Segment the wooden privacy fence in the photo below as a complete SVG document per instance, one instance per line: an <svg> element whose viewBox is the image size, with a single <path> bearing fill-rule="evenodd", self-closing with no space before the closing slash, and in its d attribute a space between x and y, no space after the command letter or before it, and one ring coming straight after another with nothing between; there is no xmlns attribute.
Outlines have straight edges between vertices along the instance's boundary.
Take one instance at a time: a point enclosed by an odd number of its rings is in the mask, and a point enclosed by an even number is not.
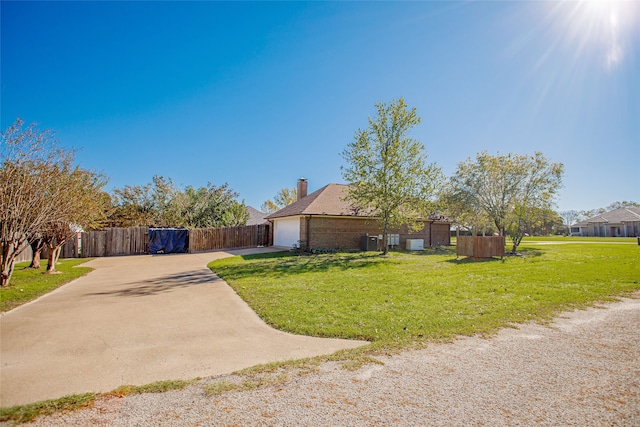
<svg viewBox="0 0 640 427"><path fill-rule="evenodd" d="M129 228L108 228L103 230L78 233L64 245L59 258L96 257L135 255L149 254L149 227L131 227ZM247 247L271 246L273 242L270 224L248 226L198 229L189 229L189 252L193 253L214 250ZM32 256L31 248L27 246L23 252L17 257L16 262L30 261ZM45 247L41 255L43 260L47 258L48 251Z"/></svg>
<svg viewBox="0 0 640 427"><path fill-rule="evenodd" d="M75 235L75 236L68 240L62 247L60 254L60 258L75 258L79 257L79 251L80 239L79 235ZM22 251L15 259L15 263L16 262L32 261L33 253L31 248L27 243L25 247ZM46 260L48 257L49 251L46 245L42 250L40 255L42 260Z"/></svg>
<svg viewBox="0 0 640 427"><path fill-rule="evenodd" d="M213 250L246 247L268 246L272 245L272 238L269 224L234 227L195 229L189 229L189 252L192 253Z"/></svg>
<svg viewBox="0 0 640 427"><path fill-rule="evenodd" d="M502 236L458 236L456 242L456 255L477 258L490 258L496 256L503 257L505 252L505 238Z"/></svg>
<svg viewBox="0 0 640 427"><path fill-rule="evenodd" d="M149 254L149 227L132 227L130 228L110 228L100 231L93 231L81 234L81 243L80 257L98 257ZM269 224L233 227L196 229L189 229L189 252L192 253L213 250L246 247L268 246L272 245L272 237Z"/></svg>
<svg viewBox="0 0 640 427"><path fill-rule="evenodd" d="M81 257L96 257L149 254L149 231L148 227L131 227L129 228L108 228L103 230L86 232L81 233Z"/></svg>

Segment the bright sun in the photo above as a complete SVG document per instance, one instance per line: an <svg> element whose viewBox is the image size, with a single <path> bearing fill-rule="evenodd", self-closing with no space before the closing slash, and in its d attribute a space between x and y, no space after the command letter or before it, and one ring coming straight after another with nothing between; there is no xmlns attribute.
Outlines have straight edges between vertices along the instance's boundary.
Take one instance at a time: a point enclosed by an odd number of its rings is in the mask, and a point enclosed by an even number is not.
<svg viewBox="0 0 640 427"><path fill-rule="evenodd" d="M595 46L604 65L608 68L614 68L624 60L630 49L638 44L638 28L640 24L640 2L635 0L625 1L584 0L580 1L567 1L559 3L553 12L555 16L563 16L560 20L565 39L576 48L576 54L580 55L592 50Z"/></svg>

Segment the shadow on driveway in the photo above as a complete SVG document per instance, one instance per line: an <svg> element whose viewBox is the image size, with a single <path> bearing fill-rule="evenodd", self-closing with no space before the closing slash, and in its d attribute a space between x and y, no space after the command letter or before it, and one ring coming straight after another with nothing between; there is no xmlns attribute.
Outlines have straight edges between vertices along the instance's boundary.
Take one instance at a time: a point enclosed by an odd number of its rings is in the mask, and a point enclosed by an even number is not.
<svg viewBox="0 0 640 427"><path fill-rule="evenodd" d="M359 347L367 342L298 336L275 330L265 324L227 284L205 267L213 259L252 252L248 250L154 257L146 256L98 258L87 263L94 271L35 301L0 316L0 403L5 407L86 392L108 392L124 384L141 385L167 379L189 379L225 374L258 364L330 354L341 349ZM273 249L261 248L252 251L263 252Z"/></svg>

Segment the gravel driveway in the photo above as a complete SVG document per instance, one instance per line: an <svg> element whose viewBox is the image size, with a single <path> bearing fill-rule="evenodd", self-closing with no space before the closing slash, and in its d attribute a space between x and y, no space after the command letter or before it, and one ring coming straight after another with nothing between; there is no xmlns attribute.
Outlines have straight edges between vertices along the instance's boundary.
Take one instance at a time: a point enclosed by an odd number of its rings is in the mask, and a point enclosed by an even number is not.
<svg viewBox="0 0 640 427"><path fill-rule="evenodd" d="M565 426L640 425L640 292L632 298L600 307L563 314L550 326L528 324L516 329L504 329L491 339L475 337L459 339L452 343L430 345L427 349L410 351L388 357L380 357L381 365L367 365L356 371L345 370L333 363L325 363L314 373L289 377L285 383L241 392L229 392L216 396L207 396L203 387L217 378L209 378L184 390L165 393L102 399L92 408L73 413L56 415L38 420L37 425L172 426L180 425L299 426L335 425L354 426L416 425Z"/></svg>

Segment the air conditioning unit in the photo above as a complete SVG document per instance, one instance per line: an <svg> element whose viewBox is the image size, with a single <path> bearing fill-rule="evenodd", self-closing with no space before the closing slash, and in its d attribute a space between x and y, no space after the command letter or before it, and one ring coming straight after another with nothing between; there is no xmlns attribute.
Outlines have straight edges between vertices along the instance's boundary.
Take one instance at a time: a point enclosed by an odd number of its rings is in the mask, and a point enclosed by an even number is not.
<svg viewBox="0 0 640 427"><path fill-rule="evenodd" d="M420 250L424 250L424 240L422 239L407 239L406 242L406 249L409 250L415 251Z"/></svg>

